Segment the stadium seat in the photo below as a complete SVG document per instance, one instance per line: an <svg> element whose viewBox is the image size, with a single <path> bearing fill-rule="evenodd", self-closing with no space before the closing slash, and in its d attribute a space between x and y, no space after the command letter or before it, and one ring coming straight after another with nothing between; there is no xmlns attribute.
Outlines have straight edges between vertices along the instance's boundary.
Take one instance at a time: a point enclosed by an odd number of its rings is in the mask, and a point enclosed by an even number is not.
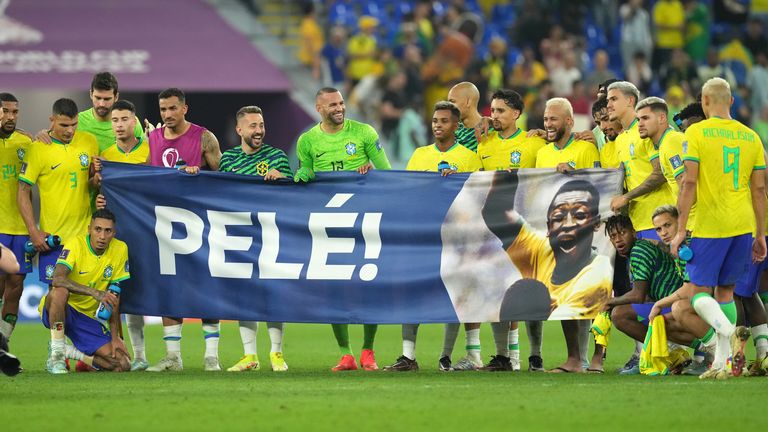
<svg viewBox="0 0 768 432"><path fill-rule="evenodd" d="M513 24L516 18L516 12L513 5L508 3L506 4L498 4L493 7L491 13L491 21L495 24L503 26L509 25Z"/></svg>

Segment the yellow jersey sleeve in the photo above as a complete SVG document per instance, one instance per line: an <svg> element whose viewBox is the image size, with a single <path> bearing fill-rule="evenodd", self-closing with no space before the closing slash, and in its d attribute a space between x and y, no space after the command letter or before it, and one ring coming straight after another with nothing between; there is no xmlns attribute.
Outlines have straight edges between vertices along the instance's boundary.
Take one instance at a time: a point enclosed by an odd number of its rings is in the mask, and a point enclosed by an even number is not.
<svg viewBox="0 0 768 432"><path fill-rule="evenodd" d="M45 149L41 149L42 143L36 141L29 145L29 149L26 153L20 169L19 180L27 183L31 185L35 184L43 169L43 155L40 153Z"/></svg>
<svg viewBox="0 0 768 432"><path fill-rule="evenodd" d="M600 156L597 147L593 144L587 141L578 141L575 143L580 143L581 150L580 148L576 169L597 168L601 167L600 160Z"/></svg>
<svg viewBox="0 0 768 432"><path fill-rule="evenodd" d="M606 141L603 147L600 151L600 163L602 168L617 168L621 165L618 157L616 153L616 141Z"/></svg>

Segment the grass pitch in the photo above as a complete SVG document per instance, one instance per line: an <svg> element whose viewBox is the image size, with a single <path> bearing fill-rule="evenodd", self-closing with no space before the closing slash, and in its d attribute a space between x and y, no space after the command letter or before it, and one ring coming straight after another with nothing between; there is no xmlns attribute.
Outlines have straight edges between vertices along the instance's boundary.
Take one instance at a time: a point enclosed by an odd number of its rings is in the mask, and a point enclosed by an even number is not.
<svg viewBox="0 0 768 432"><path fill-rule="evenodd" d="M741 428L762 411L768 394L768 378L741 378L720 382L703 382L694 377L669 377L619 376L614 372L628 357L633 349L631 341L622 335L612 337L604 375L579 374L440 372L435 369L442 344L442 325L423 325L420 331L416 355L422 370L412 373L363 372L331 373L330 369L340 357L329 325L287 324L284 351L290 370L285 373L271 372L268 359L269 341L264 325L259 330L259 349L262 371L242 373L207 373L202 371L203 338L199 322L185 324L182 345L185 370L179 373L72 373L66 376L49 376L44 369L49 333L40 323L19 324L11 342L12 351L21 359L25 372L14 378L0 377L0 431L44 430L128 430L142 432L154 430L299 430L303 431L384 430L591 430L607 428L621 430L680 430L690 428L713 430ZM380 326L375 346L380 367L390 363L400 354L400 326ZM547 323L543 354L546 368L556 367L564 358L564 344L559 323ZM242 351L236 323L223 323L220 350L221 365L228 368L240 358ZM149 362L155 362L165 353L160 325L146 326ZM482 331L483 355L486 359L494 352L490 329L484 324ZM362 326L351 326L352 344L357 350L362 340ZM452 356L455 362L463 355L463 331ZM525 371L528 345L521 327L521 347Z"/></svg>

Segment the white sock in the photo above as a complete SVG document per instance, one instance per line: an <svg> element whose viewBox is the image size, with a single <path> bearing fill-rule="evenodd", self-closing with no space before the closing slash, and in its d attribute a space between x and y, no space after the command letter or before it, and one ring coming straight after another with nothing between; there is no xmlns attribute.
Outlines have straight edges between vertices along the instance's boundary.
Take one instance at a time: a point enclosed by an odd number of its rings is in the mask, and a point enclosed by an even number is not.
<svg viewBox="0 0 768 432"><path fill-rule="evenodd" d="M507 357L509 357L508 347L509 343L509 321L505 322L492 322L491 324L496 351L496 355Z"/></svg>
<svg viewBox="0 0 768 432"><path fill-rule="evenodd" d="M508 330L508 350L509 354L508 357L513 357L513 352L517 352L517 357L519 360L519 329Z"/></svg>
<svg viewBox="0 0 768 432"><path fill-rule="evenodd" d="M50 331L51 337L51 353L64 353L65 345L65 340L64 327L63 323L52 323Z"/></svg>
<svg viewBox="0 0 768 432"><path fill-rule="evenodd" d="M578 320L578 339L580 359L583 364L589 364L589 349L590 331L592 324L592 320Z"/></svg>
<svg viewBox="0 0 768 432"><path fill-rule="evenodd" d="M134 357L137 360L146 360L145 349L144 326L144 317L141 315L126 314L126 323L131 344L133 349Z"/></svg>
<svg viewBox="0 0 768 432"><path fill-rule="evenodd" d="M697 314L714 329L718 335L724 335L727 341L735 330L735 325L731 323L721 308L718 302L712 297L708 295L700 295L695 298L692 305Z"/></svg>
<svg viewBox="0 0 768 432"><path fill-rule="evenodd" d="M87 355L80 351L72 345L65 344L64 351L65 358L77 360L82 361L88 365L93 367L93 357Z"/></svg>
<svg viewBox="0 0 768 432"><path fill-rule="evenodd" d="M444 339L443 350L440 357L450 357L452 353L459 332L460 324L456 323L449 323L444 325Z"/></svg>
<svg viewBox="0 0 768 432"><path fill-rule="evenodd" d="M466 345L465 347L468 355L479 361L480 359L481 348L480 341L480 328L466 331Z"/></svg>
<svg viewBox="0 0 768 432"><path fill-rule="evenodd" d="M180 344L182 333L182 324L177 324L163 327L164 341L165 341L167 354L170 356L180 356L181 345Z"/></svg>
<svg viewBox="0 0 768 432"><path fill-rule="evenodd" d="M641 353L644 343L639 341L635 341L635 350L633 354L634 357L639 357Z"/></svg>
<svg viewBox="0 0 768 432"><path fill-rule="evenodd" d="M543 322L539 321L526 321L526 330L528 337L530 345L530 356L536 356L541 357L541 352L543 340Z"/></svg>
<svg viewBox="0 0 768 432"><path fill-rule="evenodd" d="M415 351L416 341L419 324L402 324L402 354L406 357L411 360L415 360Z"/></svg>
<svg viewBox="0 0 768 432"><path fill-rule="evenodd" d="M282 352L283 348L282 346L282 342L284 330L283 329L285 324L276 322L268 322L267 324L269 337L271 342L271 353L278 352Z"/></svg>
<svg viewBox="0 0 768 432"><path fill-rule="evenodd" d="M727 359L731 356L730 337L720 333L716 333L715 339L717 344L715 348L715 354L714 359L712 364L712 368L719 369L724 369L726 365Z"/></svg>
<svg viewBox="0 0 768 432"><path fill-rule="evenodd" d="M239 328L241 339L243 346L244 355L257 355L257 338L258 322L254 321L239 321Z"/></svg>
<svg viewBox="0 0 768 432"><path fill-rule="evenodd" d="M220 334L220 323L210 324L203 323L202 328L204 334L205 342L205 357L214 357L218 358L218 349Z"/></svg>
<svg viewBox="0 0 768 432"><path fill-rule="evenodd" d="M10 340L14 327L13 325L1 319L0 320L0 334L1 334L8 340Z"/></svg>
<svg viewBox="0 0 768 432"><path fill-rule="evenodd" d="M755 346L757 359L763 359L768 352L768 325L763 324L751 328L751 332Z"/></svg>

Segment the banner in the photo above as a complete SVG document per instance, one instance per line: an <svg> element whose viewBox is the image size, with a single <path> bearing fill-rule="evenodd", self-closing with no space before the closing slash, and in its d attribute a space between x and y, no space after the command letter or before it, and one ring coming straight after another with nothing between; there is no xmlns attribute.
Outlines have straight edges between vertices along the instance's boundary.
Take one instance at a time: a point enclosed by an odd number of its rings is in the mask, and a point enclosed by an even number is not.
<svg viewBox="0 0 768 432"><path fill-rule="evenodd" d="M587 318L595 315L611 294L613 248L601 229L600 219L610 214L609 199L620 192L622 176L617 170L591 169L565 176L550 169L459 174L443 177L435 173L373 170L366 175L346 172L321 173L313 183L265 182L261 178L212 172L191 176L172 169L105 162L102 190L112 211L117 215L117 236L128 243L132 278L123 291L121 311L135 314L197 318L320 323L424 323Z"/></svg>

